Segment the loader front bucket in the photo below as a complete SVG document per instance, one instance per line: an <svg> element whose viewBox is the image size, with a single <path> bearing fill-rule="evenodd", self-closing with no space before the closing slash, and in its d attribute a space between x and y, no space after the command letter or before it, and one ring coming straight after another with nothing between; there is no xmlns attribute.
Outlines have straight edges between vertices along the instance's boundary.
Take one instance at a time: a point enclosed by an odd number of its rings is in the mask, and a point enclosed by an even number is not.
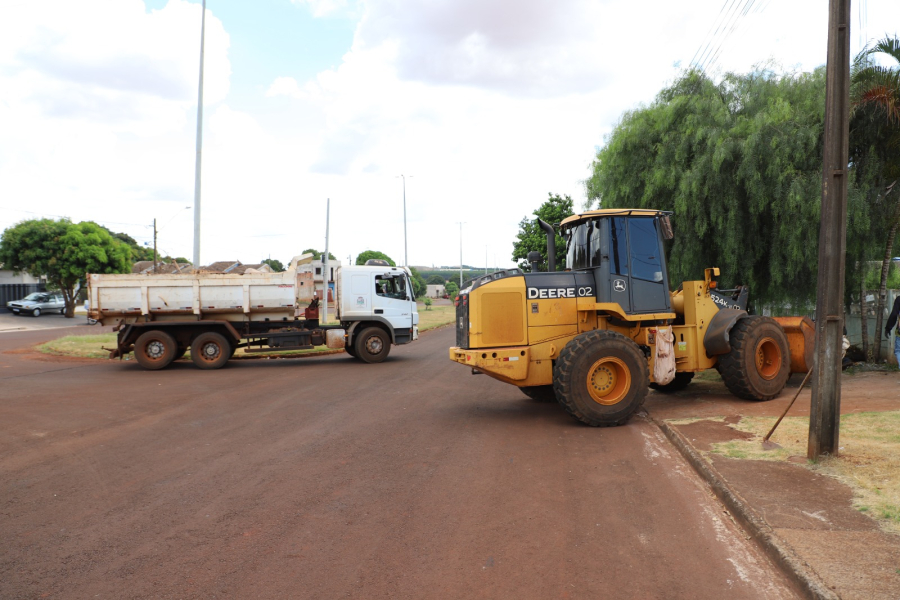
<svg viewBox="0 0 900 600"><path fill-rule="evenodd" d="M807 317L774 317L784 330L788 340L791 359L791 373L805 373L812 368L814 359L815 337L815 329L812 320Z"/></svg>

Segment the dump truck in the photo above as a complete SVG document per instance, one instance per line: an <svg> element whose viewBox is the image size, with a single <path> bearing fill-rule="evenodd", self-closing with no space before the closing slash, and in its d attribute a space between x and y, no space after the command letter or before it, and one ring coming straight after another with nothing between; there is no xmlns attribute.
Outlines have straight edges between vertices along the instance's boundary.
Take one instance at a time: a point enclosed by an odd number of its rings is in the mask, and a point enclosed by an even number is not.
<svg viewBox="0 0 900 600"><path fill-rule="evenodd" d="M88 274L89 317L104 325L114 325L117 332L117 343L109 358L123 357L133 351L137 362L146 369L163 369L190 350L192 362L200 369L222 368L240 347L249 352L308 349L323 345L333 348L342 348L351 356L367 363L379 363L388 356L391 346L409 343L418 338L418 316L409 268L380 264L338 267L335 272L337 324L322 324L319 320L319 298L316 292L312 273L298 267L313 257L309 254L294 258L286 271L279 273L250 272L239 274L197 272L180 274Z"/></svg>
<svg viewBox="0 0 900 600"><path fill-rule="evenodd" d="M555 271L555 230L550 224L537 220L547 236L548 272L524 272L519 269L502 270L476 278L456 298L456 345L448 350L450 360L517 387L534 399L560 403L575 419L592 426L622 425L641 407L651 387L665 393L685 389L696 373L715 367L730 391L742 399L765 401L779 396L792 372L805 372L811 367L814 344L814 325L808 317L773 318L748 314L749 288L718 289L719 268L706 268L703 280L685 282L671 292L665 259L664 241L674 238L670 212L640 209L603 209L572 215L558 224L566 242L566 271ZM674 359L674 366L664 379L656 379L657 361ZM541 253L531 253L529 260L536 265Z"/></svg>

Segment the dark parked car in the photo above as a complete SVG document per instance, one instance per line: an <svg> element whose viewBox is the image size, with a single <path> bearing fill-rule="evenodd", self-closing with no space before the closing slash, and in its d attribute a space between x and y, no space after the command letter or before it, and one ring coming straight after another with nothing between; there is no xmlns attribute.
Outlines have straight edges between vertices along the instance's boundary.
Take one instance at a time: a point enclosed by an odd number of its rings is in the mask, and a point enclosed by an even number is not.
<svg viewBox="0 0 900 600"><path fill-rule="evenodd" d="M45 312L56 312L64 315L65 307L64 297L60 294L48 292L35 292L20 300L11 301L7 303L7 308L15 314L20 314L29 313L35 317L39 316Z"/></svg>

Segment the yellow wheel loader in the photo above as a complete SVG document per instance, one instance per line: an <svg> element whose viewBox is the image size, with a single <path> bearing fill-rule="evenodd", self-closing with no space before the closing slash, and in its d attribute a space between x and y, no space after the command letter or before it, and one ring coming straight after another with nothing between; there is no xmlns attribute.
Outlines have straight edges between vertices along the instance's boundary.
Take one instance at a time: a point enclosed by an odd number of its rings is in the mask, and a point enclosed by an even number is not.
<svg viewBox="0 0 900 600"><path fill-rule="evenodd" d="M812 364L814 327L808 317L771 318L747 314L748 289L717 290L718 268L707 268L703 281L687 281L670 293L663 243L673 235L669 212L641 209L604 209L573 215L559 224L566 242L566 271L555 271L554 227L538 220L547 235L548 272L524 272L517 268L500 271L477 278L456 297L456 346L449 349L449 359L519 388L529 397L542 401L557 401L576 419L590 426L613 426L623 424L641 407L650 387L664 393L684 389L696 373L716 367L731 393L748 400L764 401L779 396L792 372L805 372ZM661 380L656 379L657 366L670 365L674 356L674 373L670 366ZM528 256L533 266L538 262L539 252Z"/></svg>

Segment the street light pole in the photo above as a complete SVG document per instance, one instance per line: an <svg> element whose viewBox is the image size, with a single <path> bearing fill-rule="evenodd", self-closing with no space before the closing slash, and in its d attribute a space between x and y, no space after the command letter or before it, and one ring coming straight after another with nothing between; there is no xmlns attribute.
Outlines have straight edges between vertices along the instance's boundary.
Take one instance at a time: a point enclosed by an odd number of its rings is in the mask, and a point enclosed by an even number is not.
<svg viewBox="0 0 900 600"><path fill-rule="evenodd" d="M399 175L403 182L403 211L404 233L404 266L408 267L407 238L407 230L406 207L405 182L405 178L404 174ZM411 174L410 178L414 177Z"/></svg>
<svg viewBox="0 0 900 600"><path fill-rule="evenodd" d="M193 265L195 272L200 266L200 233L201 205L200 201L201 193L201 165L202 143L202 119L203 97L204 56L205 36L205 22L206 0L202 1L200 62L199 81L196 144L195 176L194 209Z"/></svg>

